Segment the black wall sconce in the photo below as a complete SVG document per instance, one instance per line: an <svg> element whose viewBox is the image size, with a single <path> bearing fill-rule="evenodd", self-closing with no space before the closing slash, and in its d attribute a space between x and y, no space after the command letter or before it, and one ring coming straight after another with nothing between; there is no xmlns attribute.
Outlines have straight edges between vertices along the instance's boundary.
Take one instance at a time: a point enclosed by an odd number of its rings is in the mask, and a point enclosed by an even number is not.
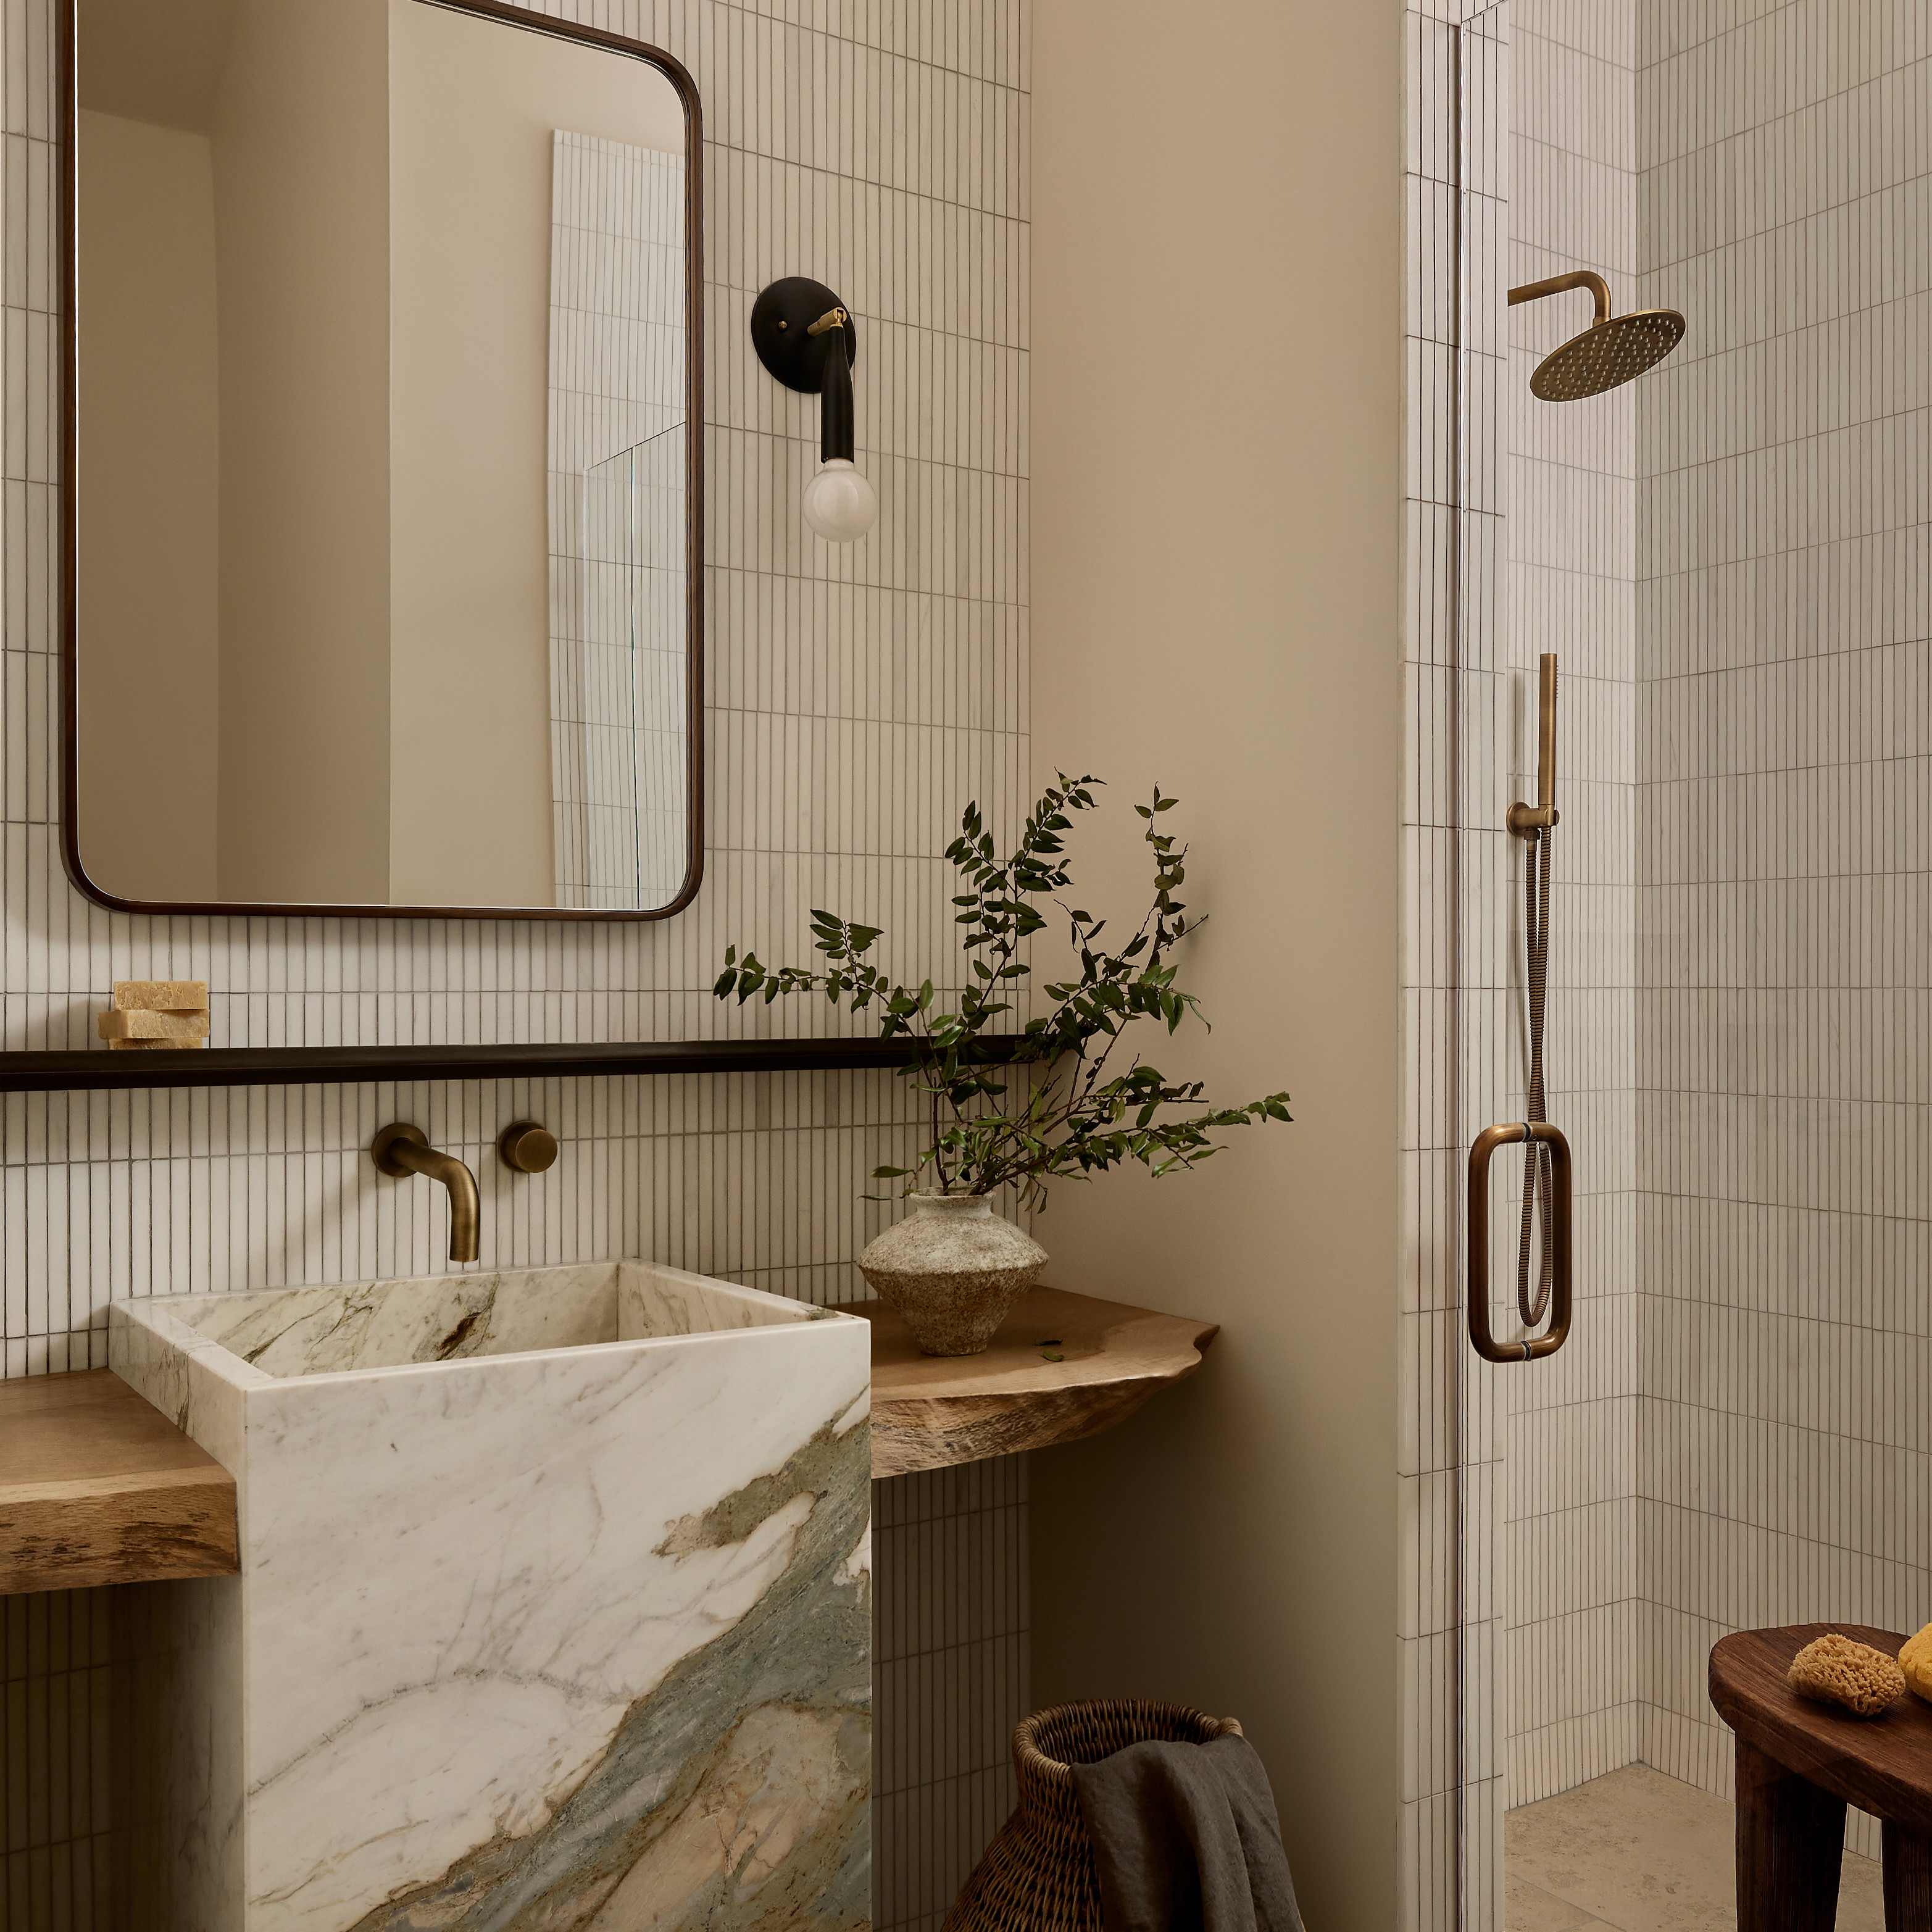
<svg viewBox="0 0 1932 1932"><path fill-rule="evenodd" d="M761 363L772 376L794 390L820 397L820 466L805 491L802 505L806 520L814 530L829 542L850 542L865 535L875 523L878 508L876 492L854 462L854 402L850 371L857 356L856 327L850 313L830 288L809 278L791 276L766 286L754 303L750 325L753 343Z"/></svg>

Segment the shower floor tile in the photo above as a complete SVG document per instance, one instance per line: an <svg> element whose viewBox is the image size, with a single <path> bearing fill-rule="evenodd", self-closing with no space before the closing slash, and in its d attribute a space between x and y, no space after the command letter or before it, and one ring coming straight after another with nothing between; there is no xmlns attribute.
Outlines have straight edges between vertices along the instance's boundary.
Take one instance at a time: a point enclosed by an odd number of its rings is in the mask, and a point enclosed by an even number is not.
<svg viewBox="0 0 1932 1932"><path fill-rule="evenodd" d="M1623 1769L1508 1814L1505 1821L1505 1932L1574 1932L1574 1928L1606 1928L1606 1932L1729 1932L1735 1925L1732 1805L1644 1766ZM1881 1932L1884 1922L1879 1864L1849 1852L1844 1856L1838 1920L1838 1932Z"/></svg>

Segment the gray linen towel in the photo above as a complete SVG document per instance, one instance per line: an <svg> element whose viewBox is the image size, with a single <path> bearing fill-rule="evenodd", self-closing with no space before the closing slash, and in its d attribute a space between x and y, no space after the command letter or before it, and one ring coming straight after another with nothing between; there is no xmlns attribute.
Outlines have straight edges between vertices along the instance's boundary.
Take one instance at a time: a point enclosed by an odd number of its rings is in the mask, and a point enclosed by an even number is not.
<svg viewBox="0 0 1932 1932"><path fill-rule="evenodd" d="M1094 1851L1106 1932L1304 1932L1265 1768L1245 1737L1232 1732L1205 1744L1141 1742L1096 1762L1072 1766L1076 1795Z"/></svg>

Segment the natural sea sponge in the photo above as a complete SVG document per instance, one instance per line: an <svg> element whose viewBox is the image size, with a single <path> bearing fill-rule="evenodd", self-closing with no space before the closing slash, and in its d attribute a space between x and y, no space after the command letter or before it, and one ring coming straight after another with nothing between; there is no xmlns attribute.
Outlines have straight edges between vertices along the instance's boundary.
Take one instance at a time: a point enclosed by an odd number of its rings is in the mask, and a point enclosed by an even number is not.
<svg viewBox="0 0 1932 1932"><path fill-rule="evenodd" d="M1832 1632L1804 1646L1792 1660L1786 1676L1790 1689L1803 1696L1837 1702L1859 1717L1876 1717L1887 1709L1904 1694L1907 1680L1898 1663L1879 1650Z"/></svg>
<svg viewBox="0 0 1932 1932"><path fill-rule="evenodd" d="M1908 1688L1921 1698L1932 1701L1932 1624L1929 1624L1906 1641L1900 1651L1898 1660Z"/></svg>

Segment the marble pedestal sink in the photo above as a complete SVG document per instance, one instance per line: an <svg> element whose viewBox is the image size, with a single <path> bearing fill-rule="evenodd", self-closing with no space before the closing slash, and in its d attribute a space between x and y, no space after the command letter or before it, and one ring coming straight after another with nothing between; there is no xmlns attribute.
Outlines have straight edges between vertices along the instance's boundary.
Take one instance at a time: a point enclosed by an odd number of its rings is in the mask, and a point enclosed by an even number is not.
<svg viewBox="0 0 1932 1932"><path fill-rule="evenodd" d="M865 1322L676 1270L629 1263L144 1300L111 1310L110 1366L230 1470L238 1482L242 1574L234 1578L140 1587L130 1670L152 1772L128 1881L141 1925L207 1932L427 1932L427 1928L857 1928L868 1923L870 1693L868 1331Z"/></svg>

